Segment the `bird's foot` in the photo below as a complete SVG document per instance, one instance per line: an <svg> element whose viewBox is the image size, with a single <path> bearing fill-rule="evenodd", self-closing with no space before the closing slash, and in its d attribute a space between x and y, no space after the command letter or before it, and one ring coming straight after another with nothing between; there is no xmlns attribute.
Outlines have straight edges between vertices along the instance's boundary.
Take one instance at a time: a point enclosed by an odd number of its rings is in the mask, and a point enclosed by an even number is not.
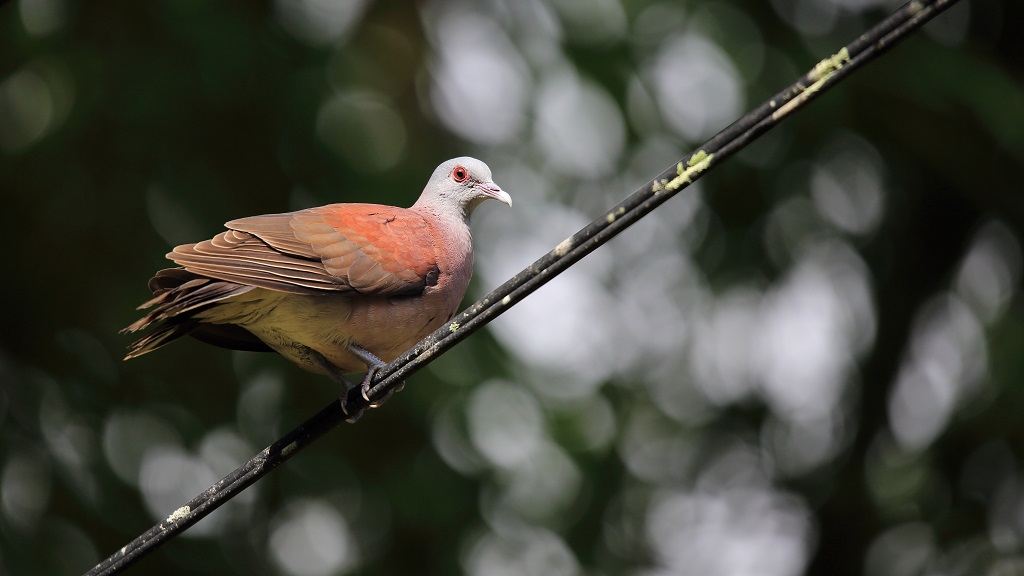
<svg viewBox="0 0 1024 576"><path fill-rule="evenodd" d="M351 409L348 395L357 387L349 381L338 369L319 353L309 348L308 353L315 363L320 366L331 379L343 387L343 391L339 398L340 406L346 417L346 422L351 423L355 423L361 416L365 408Z"/></svg>
<svg viewBox="0 0 1024 576"><path fill-rule="evenodd" d="M350 344L349 347L350 352L366 364L368 369L361 383L360 388L361 394L364 400L366 400L371 408L377 408L381 406L395 393L404 389L405 381L401 382L389 390L381 397L372 401L369 395L372 388L373 377L386 363L369 351L355 344Z"/></svg>
<svg viewBox="0 0 1024 576"><path fill-rule="evenodd" d="M350 402L349 397L350 393L356 388L354 385L344 391L339 398L340 406L346 417L346 422L352 424L356 423L362 415L365 410L366 406L361 406L357 408L353 408L353 402ZM358 400L358 398L354 398L353 400Z"/></svg>

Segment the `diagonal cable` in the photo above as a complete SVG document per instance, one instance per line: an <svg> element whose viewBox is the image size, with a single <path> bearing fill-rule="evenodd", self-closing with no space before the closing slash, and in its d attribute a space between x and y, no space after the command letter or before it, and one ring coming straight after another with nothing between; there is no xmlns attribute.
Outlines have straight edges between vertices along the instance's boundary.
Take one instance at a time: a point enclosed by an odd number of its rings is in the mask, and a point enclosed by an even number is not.
<svg viewBox="0 0 1024 576"><path fill-rule="evenodd" d="M790 115L867 63L880 55L959 0L912 0L830 57L823 60L804 76L710 139L691 155L665 171L558 245L548 253L461 313L399 357L376 372L368 400L360 396L359 387L352 388L347 399L348 411L356 417L374 400L384 396L399 384L537 289L649 213L711 169L739 151ZM118 573L195 523L346 419L354 420L343 411L339 402L333 402L325 408L87 572L86 576L114 575Z"/></svg>

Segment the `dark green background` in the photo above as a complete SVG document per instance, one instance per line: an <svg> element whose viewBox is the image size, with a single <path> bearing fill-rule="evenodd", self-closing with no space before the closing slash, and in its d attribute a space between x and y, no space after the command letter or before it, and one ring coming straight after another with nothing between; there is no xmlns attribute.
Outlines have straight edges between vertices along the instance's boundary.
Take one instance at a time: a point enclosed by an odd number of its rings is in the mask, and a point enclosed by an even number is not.
<svg viewBox="0 0 1024 576"><path fill-rule="evenodd" d="M120 362L128 337L117 334L147 294L144 284L172 243L205 239L229 219L341 200L410 205L436 163L466 153L488 161L520 211L531 196L506 183L500 168L513 160L542 168L545 153L527 127L503 143L475 144L452 134L429 104L430 65L437 57L429 13L438 2L372 2L343 37L327 44L307 43L283 26L273 6L252 2L137 1L57 2L58 24L35 34L24 25L26 2L0 2L0 132L16 139L0 141L0 238L4 247L0 303L0 574L74 574L83 572L156 522L135 485L114 474L104 445L113 419L146 414L161 430L113 449L143 452L169 434L180 450L196 454L214 429L244 440L243 449L209 460L217 478L331 401L337 389L275 357L233 353L185 340L139 360ZM795 499L807 514L803 554L787 570L768 549L738 543L706 554L755 558L766 564L750 571L693 563L691 573L944 574L1024 574L1024 301L1020 287L1020 247L1024 237L1024 42L1018 28L1024 16L1019 0L968 1L801 112L742 157L720 167L701 182L703 239L685 241L712 295L746 284L767 291L784 279L789 260L773 258L768 241L773 212L810 197L804 174L832 134L853 133L876 150L885 170L882 220L867 233L849 234L813 217L808 225L841 239L866 265L877 326L844 387L846 440L836 453L796 475L764 465L765 491ZM688 471L660 481L638 477L624 461L636 445L623 437L634 412L660 403L644 386L644 361L609 377L592 395L614 410L615 436L597 449L579 449L572 410L541 396L544 430L579 472L578 494L543 518L495 518L495 499L515 478L484 461L474 470L455 470L435 449L441 412L467 410L477 383L500 377L528 389L535 368L488 332L480 332L414 380L384 408L331 433L258 484L248 503L233 509L213 535L178 538L130 570L138 574L289 574L270 558L272 534L297 501L327 504L342 516L360 544L351 571L368 574L488 572L489 561L473 554L482 540L506 543L503 565L538 574L690 573L652 551L654 535L638 521L652 492L703 494L697 473L737 443L770 462L773 456L761 440L774 410L755 393L711 403L700 419L671 420L672 435L696 440ZM1010 284L995 317L981 322L983 376L959 399L934 440L912 450L892 441L890 404L901 368L913 355L915 322L937 295L950 291L978 232L994 224L1009 241ZM742 46L757 42L768 54L757 70L739 65L745 109L756 104L885 16L896 4L838 10L818 32L795 29L785 13L833 9L827 0L736 0L712 3L735 16L703 30L724 54L743 62ZM624 33L596 39L567 2L539 2L563 33L555 56L627 108L630 77L645 63L645 31L629 27L654 1L623 1ZM404 127L406 143L398 162L379 170L357 114L336 125L342 153L316 132L318 110L334 91L382 93ZM602 177L578 178L537 168L553 197L591 217L674 160L672 155L651 171L622 159ZM241 392L265 375L282 384L273 411L255 422L239 402ZM43 80L50 104L12 104L27 77ZM649 128L626 122L625 156L641 157ZM506 2L454 8L506 23ZM559 554L533 557L525 534L543 534ZM21 138L26 113L50 110L38 134ZM676 159L699 143L665 130ZM717 9L693 0L667 3L690 15ZM529 51L529 35L522 28L509 31L512 47ZM746 505L725 491L717 501L742 512ZM478 276L471 291L476 296L497 285ZM501 206L486 206L488 222L508 217ZM679 386L693 391L692 378L679 373ZM615 242L646 242L637 232ZM578 184L593 196L580 201ZM571 223L555 239L576 231Z"/></svg>

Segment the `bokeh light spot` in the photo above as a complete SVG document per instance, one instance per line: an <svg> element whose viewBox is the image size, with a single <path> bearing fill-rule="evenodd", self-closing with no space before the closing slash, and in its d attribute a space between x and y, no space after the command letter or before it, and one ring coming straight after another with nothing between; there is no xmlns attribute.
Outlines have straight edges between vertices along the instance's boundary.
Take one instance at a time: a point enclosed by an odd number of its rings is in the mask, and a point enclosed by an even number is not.
<svg viewBox="0 0 1024 576"><path fill-rule="evenodd" d="M345 518L327 503L315 500L300 500L292 503L275 518L269 541L271 557L281 572L294 576L325 576L345 573L355 568L358 562L357 551L352 533Z"/></svg>

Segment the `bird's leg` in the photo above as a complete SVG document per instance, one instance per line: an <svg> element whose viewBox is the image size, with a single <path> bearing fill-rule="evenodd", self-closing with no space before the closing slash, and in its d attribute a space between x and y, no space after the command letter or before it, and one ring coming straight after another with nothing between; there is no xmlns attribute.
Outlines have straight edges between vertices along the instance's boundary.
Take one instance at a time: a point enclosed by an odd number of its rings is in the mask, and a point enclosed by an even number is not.
<svg viewBox="0 0 1024 576"><path fill-rule="evenodd" d="M316 351L308 348L306 351L312 361L325 371L328 377L343 387L343 391L339 399L342 410L346 416L347 423L354 423L359 419L362 414L362 408L354 413L350 413L348 405L348 394L355 386L341 373L339 369L329 362L323 355Z"/></svg>
<svg viewBox="0 0 1024 576"><path fill-rule="evenodd" d="M371 387L370 385L373 377L380 368L386 365L386 363L369 351L351 342L348 347L350 352L367 365L368 369L361 384L361 392L364 399L370 401L369 394ZM375 408L379 407L395 393L401 391L405 385L404 380L392 388L380 399L371 403L370 407Z"/></svg>

